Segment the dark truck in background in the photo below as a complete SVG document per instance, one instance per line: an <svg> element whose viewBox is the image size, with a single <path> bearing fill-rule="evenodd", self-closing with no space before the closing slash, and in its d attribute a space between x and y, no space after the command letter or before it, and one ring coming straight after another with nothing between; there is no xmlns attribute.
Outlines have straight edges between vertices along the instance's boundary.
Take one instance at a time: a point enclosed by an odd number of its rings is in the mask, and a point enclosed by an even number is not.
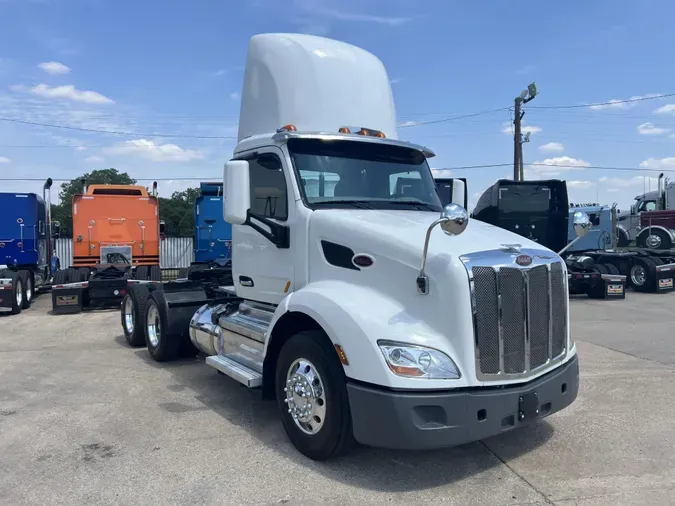
<svg viewBox="0 0 675 506"><path fill-rule="evenodd" d="M584 293L593 298L625 298L625 289L628 285L636 291L656 293L668 292L674 290L675 262L675 251L659 252L641 248L633 248L624 250L612 249L592 249L581 251L568 252L567 248L573 244L568 241L568 223L570 212L566 182L561 180L515 181L502 179L498 181L482 194L471 217L501 227L538 242L559 253L564 259L568 268L569 292L574 295Z"/></svg>

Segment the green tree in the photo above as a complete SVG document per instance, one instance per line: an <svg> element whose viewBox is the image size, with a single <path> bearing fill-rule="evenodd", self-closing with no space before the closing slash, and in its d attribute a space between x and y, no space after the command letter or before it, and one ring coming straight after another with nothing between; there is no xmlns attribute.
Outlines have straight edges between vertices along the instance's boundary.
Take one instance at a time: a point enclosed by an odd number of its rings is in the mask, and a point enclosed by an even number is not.
<svg viewBox="0 0 675 506"><path fill-rule="evenodd" d="M61 222L61 237L72 237L72 201L74 196L83 192L83 179L88 184L136 184L136 180L130 177L126 172L122 173L113 168L97 170L85 174L62 185L59 194L60 204L52 206L52 219Z"/></svg>
<svg viewBox="0 0 675 506"><path fill-rule="evenodd" d="M167 236L178 237L192 237L194 229L194 204L195 200L199 195L199 188L189 188L180 192L174 192L170 198L159 198L159 211L160 217L165 223Z"/></svg>

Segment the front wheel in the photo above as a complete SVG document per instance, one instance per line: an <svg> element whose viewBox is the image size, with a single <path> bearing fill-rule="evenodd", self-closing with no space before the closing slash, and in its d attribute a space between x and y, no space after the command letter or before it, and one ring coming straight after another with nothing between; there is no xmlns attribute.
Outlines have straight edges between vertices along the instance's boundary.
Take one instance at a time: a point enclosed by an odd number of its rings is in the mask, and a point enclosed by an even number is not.
<svg viewBox="0 0 675 506"><path fill-rule="evenodd" d="M284 428L293 445L303 454L312 460L324 460L342 455L348 452L353 443L352 423L346 384L346 378L342 367L328 337L321 331L311 330L300 332L289 339L282 347L277 362L275 389Z"/></svg>

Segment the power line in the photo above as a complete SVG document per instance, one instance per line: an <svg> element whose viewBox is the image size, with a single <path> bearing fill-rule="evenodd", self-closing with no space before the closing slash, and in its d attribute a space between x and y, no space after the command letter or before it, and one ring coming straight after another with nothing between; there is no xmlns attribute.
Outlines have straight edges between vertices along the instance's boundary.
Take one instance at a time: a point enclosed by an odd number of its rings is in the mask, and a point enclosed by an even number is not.
<svg viewBox="0 0 675 506"><path fill-rule="evenodd" d="M465 115L426 121L418 122L411 121L411 122L398 125L398 128L407 128L420 126L441 123L473 117L490 114L510 110L512 107L505 107L496 109L474 113L469 114Z"/></svg>
<svg viewBox="0 0 675 506"><path fill-rule="evenodd" d="M563 109L586 108L604 106L610 106L618 104L630 103L671 97L675 96L675 93L667 93L669 94L653 95L654 96L640 97L623 100L617 100L600 103L594 103L574 105L541 106L529 106L528 109Z"/></svg>
<svg viewBox="0 0 675 506"><path fill-rule="evenodd" d="M119 131L95 129L52 124L28 121L12 118L0 117L0 121L37 126L70 130L94 133L101 133L117 135L132 136L160 137L165 138L205 139L222 139L236 140L236 137L228 136L204 136L181 134L144 133L140 132L135 132Z"/></svg>
<svg viewBox="0 0 675 506"><path fill-rule="evenodd" d="M675 172L675 168L671 169L658 169L627 167L598 166L592 165L585 166L566 164L535 163L525 163L525 165L539 167L582 169L604 170L611 171L655 172ZM223 176L217 175L215 176L166 177L147 178L131 178L137 181L176 181L180 180L189 181L197 181L220 180ZM512 162L507 163L471 165L449 167L438 167L433 170L463 170L493 168L508 167L512 167ZM0 178L0 181L44 181L46 177L40 178ZM69 182L79 179L78 178L52 178L52 181L59 182ZM88 184L98 184L93 181L88 181ZM101 182L100 184L105 184L105 182Z"/></svg>

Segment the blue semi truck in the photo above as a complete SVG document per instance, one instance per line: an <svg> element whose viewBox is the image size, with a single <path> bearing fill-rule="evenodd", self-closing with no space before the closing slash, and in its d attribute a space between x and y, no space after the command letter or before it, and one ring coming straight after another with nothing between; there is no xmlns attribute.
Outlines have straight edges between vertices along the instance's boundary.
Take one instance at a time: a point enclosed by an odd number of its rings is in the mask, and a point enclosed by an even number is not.
<svg viewBox="0 0 675 506"><path fill-rule="evenodd" d="M193 272L200 271L217 267L229 266L231 259L231 248L232 230L231 225L223 219L223 182L201 182L200 187L200 195L195 199L194 208L194 227L193 238L194 260L188 268L182 268L179 273L178 278L190 277Z"/></svg>
<svg viewBox="0 0 675 506"><path fill-rule="evenodd" d="M29 308L35 296L39 290L48 286L56 270L60 269L60 263L55 251L55 240L59 233L59 223L51 220L50 194L52 183L52 179L47 179L43 187L42 197L34 193L18 193L6 192L0 193L0 312L19 313L24 309Z"/></svg>

